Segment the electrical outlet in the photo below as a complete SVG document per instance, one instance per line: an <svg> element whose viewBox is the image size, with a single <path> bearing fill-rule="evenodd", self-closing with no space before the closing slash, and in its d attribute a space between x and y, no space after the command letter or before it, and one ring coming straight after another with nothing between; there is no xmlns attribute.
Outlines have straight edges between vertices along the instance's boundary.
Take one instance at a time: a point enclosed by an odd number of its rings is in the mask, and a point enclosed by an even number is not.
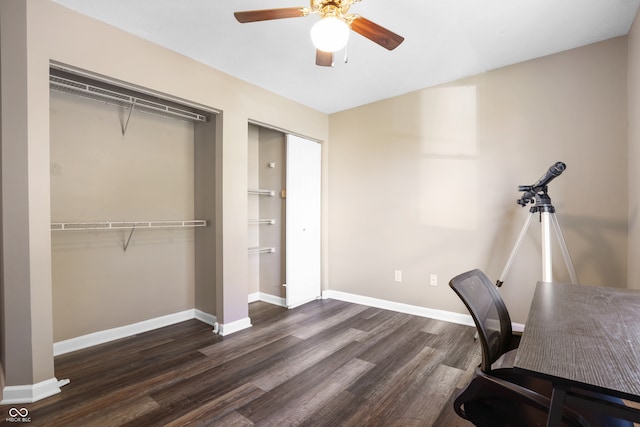
<svg viewBox="0 0 640 427"><path fill-rule="evenodd" d="M437 274L430 274L429 282L430 286L437 286Z"/></svg>
<svg viewBox="0 0 640 427"><path fill-rule="evenodd" d="M398 270L395 270L394 274L394 278L395 282L402 282L402 271Z"/></svg>

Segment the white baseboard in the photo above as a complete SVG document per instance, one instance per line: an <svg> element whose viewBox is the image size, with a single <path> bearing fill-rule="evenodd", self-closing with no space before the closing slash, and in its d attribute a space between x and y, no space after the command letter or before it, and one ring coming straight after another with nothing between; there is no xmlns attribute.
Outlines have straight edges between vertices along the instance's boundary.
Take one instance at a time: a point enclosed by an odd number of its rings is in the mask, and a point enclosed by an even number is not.
<svg viewBox="0 0 640 427"><path fill-rule="evenodd" d="M212 315L196 309L191 309L163 316L132 324L106 330L96 332L54 343L54 347L53 351L55 356L86 348L111 341L142 333L191 319L197 319L211 325L215 325L216 321L216 317Z"/></svg>
<svg viewBox="0 0 640 427"><path fill-rule="evenodd" d="M61 392L60 387L68 383L68 380L59 381L55 377L35 384L12 386L5 386L3 390L3 398L0 402L0 405L11 404L17 404L32 403Z"/></svg>
<svg viewBox="0 0 640 427"><path fill-rule="evenodd" d="M215 327L217 323L217 318L216 316L202 311L195 308L194 313L194 318L202 322L210 325Z"/></svg>
<svg viewBox="0 0 640 427"><path fill-rule="evenodd" d="M218 324L216 316L197 309L192 309L163 316L129 325L93 333L54 343L54 356L56 356L145 332L195 318L214 327L214 332L218 332L224 336L251 327L251 321L249 317L225 324ZM347 293L339 291L328 290L323 292L322 297L334 299L409 314L471 326L475 326L470 315L440 310L400 303ZM249 295L248 302L262 301L279 306L286 307L285 299L264 293L258 292ZM522 332L525 325L518 323L512 323L512 330Z"/></svg>
<svg viewBox="0 0 640 427"><path fill-rule="evenodd" d="M256 292L249 295L248 302L250 303L260 301L265 302L283 307L286 307L286 302L285 298L279 297L261 292Z"/></svg>
<svg viewBox="0 0 640 427"><path fill-rule="evenodd" d="M266 302L275 305L283 307L286 307L286 302L285 298L273 296L273 295L262 293L260 293L260 301Z"/></svg>
<svg viewBox="0 0 640 427"><path fill-rule="evenodd" d="M221 322L219 325L219 334L222 336L226 336L231 334L248 328L252 326L250 318L246 316L246 318L231 322L222 324Z"/></svg>
<svg viewBox="0 0 640 427"><path fill-rule="evenodd" d="M323 292L322 297L374 307L398 312L408 314L470 326L475 326L472 317L468 314L462 314L448 311L432 309L424 307L395 302L347 293L339 291L328 290ZM512 330L520 332L524 330L524 324L512 323Z"/></svg>

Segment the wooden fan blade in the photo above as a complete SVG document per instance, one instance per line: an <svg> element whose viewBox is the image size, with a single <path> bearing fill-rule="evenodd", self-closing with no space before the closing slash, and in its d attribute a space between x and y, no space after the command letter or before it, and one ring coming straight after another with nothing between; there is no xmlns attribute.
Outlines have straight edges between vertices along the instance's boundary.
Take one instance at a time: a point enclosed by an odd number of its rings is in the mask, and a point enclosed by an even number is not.
<svg viewBox="0 0 640 427"><path fill-rule="evenodd" d="M269 20L298 17L302 17L307 15L307 11L301 7L292 7L290 8L269 9L261 10L245 11L235 12L234 15L237 20L241 23L245 23Z"/></svg>
<svg viewBox="0 0 640 427"><path fill-rule="evenodd" d="M375 23L365 18L359 16L351 22L351 29L357 33L363 36L389 50L393 50L404 41L404 37L394 33Z"/></svg>
<svg viewBox="0 0 640 427"><path fill-rule="evenodd" d="M333 66L333 53L331 52L327 52L317 49L316 50L316 65L321 66L326 66L330 67Z"/></svg>

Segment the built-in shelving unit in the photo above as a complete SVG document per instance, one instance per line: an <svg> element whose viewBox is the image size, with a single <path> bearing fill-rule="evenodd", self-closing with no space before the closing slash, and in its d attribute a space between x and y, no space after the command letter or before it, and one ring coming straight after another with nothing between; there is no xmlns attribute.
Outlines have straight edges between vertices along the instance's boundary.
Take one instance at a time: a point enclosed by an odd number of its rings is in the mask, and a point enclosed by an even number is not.
<svg viewBox="0 0 640 427"><path fill-rule="evenodd" d="M256 254L275 253L275 247L250 247L247 252L251 255ZM275 196L275 191L267 189L249 189L248 192L249 195L266 196L271 197ZM249 225L275 225L275 219L271 218L262 218L258 219L249 219Z"/></svg>

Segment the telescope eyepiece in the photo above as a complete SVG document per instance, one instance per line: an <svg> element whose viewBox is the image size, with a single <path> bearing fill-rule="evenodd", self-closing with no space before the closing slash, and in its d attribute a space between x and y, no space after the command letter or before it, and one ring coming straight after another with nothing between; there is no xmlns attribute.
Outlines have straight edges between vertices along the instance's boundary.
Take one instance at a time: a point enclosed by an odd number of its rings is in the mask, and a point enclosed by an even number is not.
<svg viewBox="0 0 640 427"><path fill-rule="evenodd" d="M552 166L550 167L548 172L553 175L555 176L559 176L566 168L566 164L562 162L557 162Z"/></svg>

